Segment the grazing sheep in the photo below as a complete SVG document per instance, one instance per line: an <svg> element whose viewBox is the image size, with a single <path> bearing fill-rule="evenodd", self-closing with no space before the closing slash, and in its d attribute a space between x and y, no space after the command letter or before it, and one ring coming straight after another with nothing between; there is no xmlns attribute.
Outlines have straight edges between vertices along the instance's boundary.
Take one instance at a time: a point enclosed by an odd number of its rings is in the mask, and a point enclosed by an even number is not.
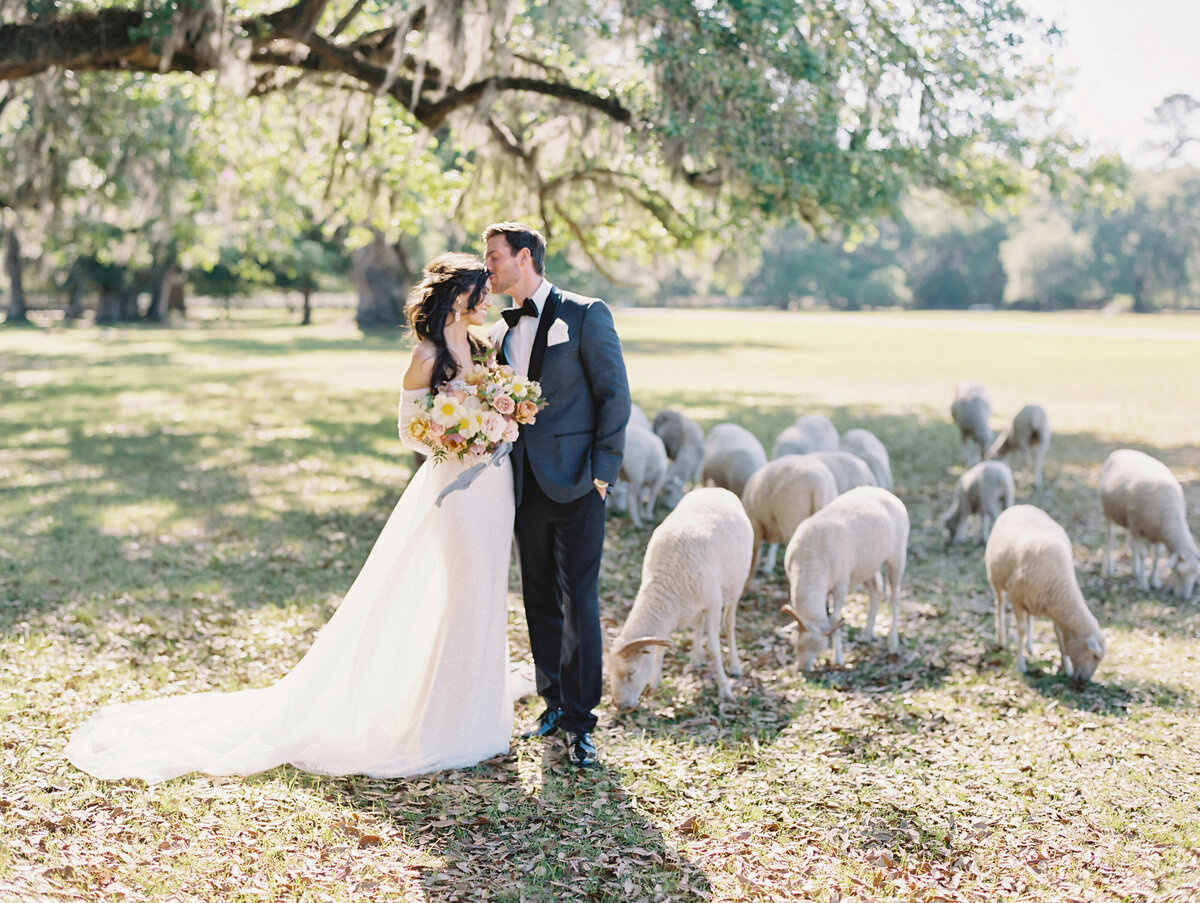
<svg viewBox="0 0 1200 903"><path fill-rule="evenodd" d="M1010 429L998 437L987 453L989 458L1003 458L1021 451L1026 462L1032 460L1034 468L1035 486L1039 491L1043 488L1042 475L1043 461L1050 442L1051 430L1045 410L1041 405L1029 404L1022 408L1014 418Z"/></svg>
<svg viewBox="0 0 1200 903"><path fill-rule="evenodd" d="M839 495L859 486L876 486L877 482L869 466L859 457L849 452L837 451L820 451L810 453L811 457L824 463L833 474Z"/></svg>
<svg viewBox="0 0 1200 903"><path fill-rule="evenodd" d="M759 440L745 428L733 423L721 423L713 427L706 440L701 478L702 483L711 482L718 487L725 488L740 496L751 475L767 462L766 454Z"/></svg>
<svg viewBox="0 0 1200 903"><path fill-rule="evenodd" d="M1031 650L1030 616L1048 617L1053 623L1062 659L1062 671L1082 681L1090 679L1104 654L1106 643L1097 621L1086 605L1076 577L1070 540L1065 530L1045 512L1031 505L1018 505L1006 509L996 520L985 550L986 572L995 595L995 620L996 642L1002 649L1006 644L1005 597L1011 605L1017 627L1016 669L1023 674L1026 668L1025 651Z"/></svg>
<svg viewBox="0 0 1200 903"><path fill-rule="evenodd" d="M864 639L874 639L874 622L883 589L882 566L887 563L887 579L891 600L891 625L888 646L891 653L899 650L898 627L900 586L905 566L910 521L903 503L888 490L866 485L839 496L800 524L787 546L784 563L789 579L791 604L782 608L798 625L793 641L799 667L807 671L833 635L835 662L843 665L841 634L842 609L850 587L866 583L870 598ZM832 624L825 604L828 597L832 597Z"/></svg>
<svg viewBox="0 0 1200 903"><path fill-rule="evenodd" d="M1130 449L1119 449L1110 454L1102 467L1099 483L1100 500L1108 526L1108 539L1103 572L1110 576L1114 573L1113 556L1115 527L1124 527L1129 534L1135 580L1139 589L1162 588L1159 572L1159 551L1171 554L1167 564L1172 567L1171 588L1178 596L1190 597L1200 571L1200 552L1187 524L1185 502L1181 486L1166 465L1149 455ZM1151 577L1148 582L1145 572L1145 554L1148 546L1152 559Z"/></svg>
<svg viewBox="0 0 1200 903"><path fill-rule="evenodd" d="M643 517L649 521L653 520L654 505L667 473L667 455L661 439L650 430L630 424L626 429L624 455L620 471L620 480L627 488L628 513L634 526L640 529L643 525Z"/></svg>
<svg viewBox="0 0 1200 903"><path fill-rule="evenodd" d="M951 415L961 434L964 459L968 467L978 463L986 453L992 442L992 434L989 424L991 413L991 403L985 388L979 382L963 381L957 385L954 400L951 407Z"/></svg>
<svg viewBox="0 0 1200 903"><path fill-rule="evenodd" d="M702 487L687 494L653 533L644 555L640 588L624 625L611 644L607 659L612 696L618 707L635 707L645 687L657 687L661 678L663 651L674 629L692 627L691 667L699 667L703 660L706 640L710 651L721 698L732 700L732 691L722 663L720 635L722 621L729 645L730 674L741 675L735 632L736 610L752 553L754 531L738 497L726 489Z"/></svg>
<svg viewBox="0 0 1200 903"><path fill-rule="evenodd" d="M649 431L653 431L651 423L641 407L635 403L631 407L630 417L627 425L640 427Z"/></svg>
<svg viewBox="0 0 1200 903"><path fill-rule="evenodd" d="M777 546L790 540L798 525L837 496L835 479L829 468L813 455L786 455L770 462L755 472L746 485L742 501L754 530L753 552L745 589L750 590L754 579L761 543L771 543L765 568L768 575L774 571Z"/></svg>
<svg viewBox="0 0 1200 903"><path fill-rule="evenodd" d="M1003 461L989 460L975 465L960 475L955 485L950 510L941 518L950 534L946 545L963 541L966 537L968 517L973 514L980 515L982 539L986 543L990 535L992 525L1000 513L1014 504L1015 496L1014 478L1009 467Z"/></svg>
<svg viewBox="0 0 1200 903"><path fill-rule="evenodd" d="M664 409L655 416L653 430L663 441L667 454L671 459L663 489L663 500L668 509L674 509L685 491L687 483L699 483L704 459L705 438L703 430L697 421L676 410Z"/></svg>
<svg viewBox="0 0 1200 903"><path fill-rule="evenodd" d="M837 450L839 446L838 433L831 420L826 416L813 414L803 416L780 433L773 446L771 458L778 458L785 454L803 454L816 451L828 451Z"/></svg>
<svg viewBox="0 0 1200 903"><path fill-rule="evenodd" d="M840 450L850 452L864 461L869 467L875 478L876 485L891 491L895 488L890 466L890 458L886 447L870 430L856 428L848 431L839 438Z"/></svg>

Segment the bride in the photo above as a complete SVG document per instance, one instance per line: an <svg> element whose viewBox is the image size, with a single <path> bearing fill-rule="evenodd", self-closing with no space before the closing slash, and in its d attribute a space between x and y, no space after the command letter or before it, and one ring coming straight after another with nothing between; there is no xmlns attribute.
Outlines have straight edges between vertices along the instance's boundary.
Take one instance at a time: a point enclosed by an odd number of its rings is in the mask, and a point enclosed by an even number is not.
<svg viewBox="0 0 1200 903"><path fill-rule="evenodd" d="M292 671L270 687L226 693L213 692L110 705L97 712L71 735L65 754L77 768L103 779L138 778L152 783L195 771L215 775L249 775L286 763L314 773L400 777L474 764L508 750L514 714L508 681L506 595L514 509L510 460L483 469L469 486L437 497L468 465L449 459L418 468L341 604ZM464 254L443 254L428 265L405 310L413 332L420 341L413 352L400 403L400 436L423 394L449 380L485 346L467 327L482 324L488 309L487 270L479 260ZM405 437L405 445L428 452L418 440Z"/></svg>

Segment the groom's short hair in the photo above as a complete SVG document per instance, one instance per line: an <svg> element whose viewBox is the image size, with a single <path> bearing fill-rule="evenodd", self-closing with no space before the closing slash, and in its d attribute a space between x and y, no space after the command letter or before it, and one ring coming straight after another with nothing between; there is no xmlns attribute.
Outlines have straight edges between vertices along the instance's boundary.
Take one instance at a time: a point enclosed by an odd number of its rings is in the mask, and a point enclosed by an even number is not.
<svg viewBox="0 0 1200 903"><path fill-rule="evenodd" d="M515 255L521 248L526 248L530 251L531 259L535 272L539 275L544 275L544 262L546 246L546 239L541 233L526 224L518 222L503 222L490 225L484 231L482 237L484 243L497 235L503 235L511 251Z"/></svg>

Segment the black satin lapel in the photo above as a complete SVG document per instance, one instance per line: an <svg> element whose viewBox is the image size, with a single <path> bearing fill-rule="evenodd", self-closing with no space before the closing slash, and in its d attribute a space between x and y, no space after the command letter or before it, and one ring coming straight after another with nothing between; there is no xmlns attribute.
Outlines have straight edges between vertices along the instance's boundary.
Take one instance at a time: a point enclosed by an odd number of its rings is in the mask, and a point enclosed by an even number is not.
<svg viewBox="0 0 1200 903"><path fill-rule="evenodd" d="M529 379L539 380L547 345L548 331L554 319L558 302L558 290L555 288L550 291L539 319L538 326L531 352L528 374Z"/></svg>

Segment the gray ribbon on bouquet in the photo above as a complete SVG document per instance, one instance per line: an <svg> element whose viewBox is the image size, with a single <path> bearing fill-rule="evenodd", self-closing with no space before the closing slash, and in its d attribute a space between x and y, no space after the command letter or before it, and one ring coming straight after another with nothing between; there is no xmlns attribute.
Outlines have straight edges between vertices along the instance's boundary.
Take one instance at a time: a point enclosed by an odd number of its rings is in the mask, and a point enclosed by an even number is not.
<svg viewBox="0 0 1200 903"><path fill-rule="evenodd" d="M454 491L467 488L483 470L490 466L498 466L511 452L513 443L507 441L500 444L489 461L477 463L463 472L442 490L436 500L435 505L439 507L446 496Z"/></svg>

